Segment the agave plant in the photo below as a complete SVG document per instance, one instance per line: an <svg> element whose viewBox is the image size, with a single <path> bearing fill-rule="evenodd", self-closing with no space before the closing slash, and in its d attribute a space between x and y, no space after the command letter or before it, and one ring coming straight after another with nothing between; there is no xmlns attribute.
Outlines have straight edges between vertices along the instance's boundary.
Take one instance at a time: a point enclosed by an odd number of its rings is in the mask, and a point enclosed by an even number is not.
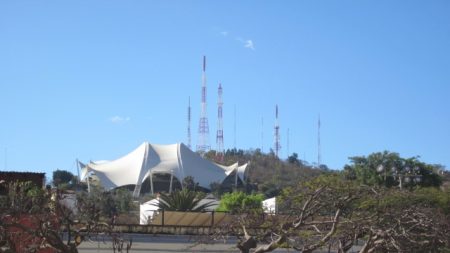
<svg viewBox="0 0 450 253"><path fill-rule="evenodd" d="M187 211L198 212L203 211L215 204L211 201L200 204L201 199L197 192L186 190L188 189L184 189L180 191L175 191L169 194L163 194L165 193L160 194L158 203L154 205L162 209L169 211Z"/></svg>

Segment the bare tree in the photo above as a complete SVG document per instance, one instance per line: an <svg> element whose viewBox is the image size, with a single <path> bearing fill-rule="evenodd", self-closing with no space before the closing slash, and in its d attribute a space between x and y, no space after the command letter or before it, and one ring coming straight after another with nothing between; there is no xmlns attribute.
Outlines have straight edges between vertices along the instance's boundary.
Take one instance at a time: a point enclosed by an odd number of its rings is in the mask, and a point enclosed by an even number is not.
<svg viewBox="0 0 450 253"><path fill-rule="evenodd" d="M16 183L9 184L9 192L7 196L2 196L0 207L0 252L53 252L78 253L77 247L82 241L91 236L101 233L106 234L111 237L113 245L114 252L119 252L128 251L131 246L131 241L126 241L122 239L119 233L113 233L113 225L102 219L100 211L99 201L94 198L86 198L80 201L77 207L78 211L77 213L63 203L64 195L57 191L45 190L34 187L29 183Z"/></svg>
<svg viewBox="0 0 450 253"><path fill-rule="evenodd" d="M280 212L275 215L265 215L260 212L247 213L240 213L234 222L222 227L221 233L235 233L239 239L237 247L241 252L269 252L281 247L288 247L304 253L308 253L321 249L326 249L341 252L347 252L360 241L364 244L360 248L360 252L410 252L419 250L429 252L436 252L442 247L448 244L448 230L447 219L437 206L419 200L415 192L401 191L394 189L377 189L356 184L356 182L343 180L338 176L323 176L294 188L286 189L278 204Z"/></svg>

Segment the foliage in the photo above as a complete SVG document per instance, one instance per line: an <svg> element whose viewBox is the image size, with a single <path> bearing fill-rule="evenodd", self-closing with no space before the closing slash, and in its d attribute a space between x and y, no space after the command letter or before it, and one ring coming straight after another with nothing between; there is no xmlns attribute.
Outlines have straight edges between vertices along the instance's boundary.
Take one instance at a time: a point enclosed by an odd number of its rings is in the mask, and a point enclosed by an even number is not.
<svg viewBox="0 0 450 253"><path fill-rule="evenodd" d="M311 166L306 162L298 159L298 155L294 153L286 160L281 160L272 152L264 153L259 149L252 150L228 149L225 153L223 164L230 165L238 162L241 164L249 162L247 177L245 188L239 189L249 193L256 192L264 194L267 198L275 196L279 194L283 188L296 185L300 181L306 181L326 172L322 169L318 169Z"/></svg>
<svg viewBox="0 0 450 253"><path fill-rule="evenodd" d="M0 212L0 241L3 249L8 249L14 252L34 252L50 248L62 252L77 252L76 247L80 241L80 236L77 232L70 229L73 219L73 213L59 202L59 193L52 194L50 191L45 191L35 186L30 182L13 182L8 185L9 193L3 200ZM62 238L59 234L61 227L67 227L69 236L65 244Z"/></svg>
<svg viewBox="0 0 450 253"><path fill-rule="evenodd" d="M220 182L212 182L210 185L211 192L215 197L219 199L225 192L226 190L222 185Z"/></svg>
<svg viewBox="0 0 450 253"><path fill-rule="evenodd" d="M372 251L387 252L438 252L445 247L449 247L448 234L450 231L447 224L449 216L444 213L442 207L447 204L438 199L445 195L436 188L429 188L416 191L404 191L396 189L383 188L378 190L375 195L369 196L373 200L360 215L361 218L367 217L358 225L362 231L366 239L360 252L368 252Z"/></svg>
<svg viewBox="0 0 450 253"><path fill-rule="evenodd" d="M436 187L442 185L442 179L436 172L439 166L427 164L419 160L418 157L406 158L402 158L399 154L394 152L385 151L373 153L367 156L360 156L350 157L351 164L344 167L344 174L347 179L356 180L362 184L371 185L383 185L387 187L402 186L402 184L406 184L411 187L415 185L425 187L432 186ZM415 180L420 177L421 182L415 181Z"/></svg>
<svg viewBox="0 0 450 253"><path fill-rule="evenodd" d="M344 179L340 173L323 175L307 182L301 182L295 186L284 189L278 201L280 214L264 216L245 212L239 213L233 224L225 228L237 233L239 237L237 247L243 252L249 252L251 248L256 252L270 252L282 245L305 253L314 251L324 248L333 249L339 252L346 252L350 250L357 240L365 241L360 252L436 252L449 246L449 240L447 235L450 231L449 222L449 214L444 212L448 206L448 195L437 188L421 188L410 191L374 186L361 185L358 181ZM252 227L262 228L258 230L247 230ZM236 231L236 227L242 227L241 231Z"/></svg>
<svg viewBox="0 0 450 253"><path fill-rule="evenodd" d="M213 202L211 201L200 204L201 201L204 196L202 193L199 193L185 189L179 191L175 191L169 194L161 193L159 197L159 201L157 205L159 208L168 211L185 211L198 212L203 211L213 205Z"/></svg>
<svg viewBox="0 0 450 253"><path fill-rule="evenodd" d="M192 176L188 176L183 179L182 184L183 188L188 190L190 191L194 191L198 190L199 186L199 184L195 182L193 177Z"/></svg>
<svg viewBox="0 0 450 253"><path fill-rule="evenodd" d="M78 252L77 247L84 239L91 236L95 236L99 233L106 233L111 237L113 249L119 252L126 251L128 252L131 246L131 242L125 242L122 238L120 234L113 232L113 225L108 221L105 222L101 220L101 201L104 201L104 197L101 193L93 196L84 196L77 201L75 210L65 202L68 195L60 190L53 191L49 189L45 190L36 187L30 182L21 183L19 182L9 183L8 189L9 191L7 196L2 197L0 207L0 252L49 252L48 249L57 252L74 253Z"/></svg>
<svg viewBox="0 0 450 253"><path fill-rule="evenodd" d="M288 162L291 164L300 165L300 160L298 158L298 154L294 152L293 154L288 157Z"/></svg>
<svg viewBox="0 0 450 253"><path fill-rule="evenodd" d="M76 183L76 178L72 173L68 171L56 169L58 170L54 171L53 172L53 185L58 188L68 188L74 186Z"/></svg>
<svg viewBox="0 0 450 253"><path fill-rule="evenodd" d="M133 199L132 194L129 190L125 189L118 189L113 192L113 199L116 204L116 206L118 213L126 213L130 211L133 207Z"/></svg>
<svg viewBox="0 0 450 253"><path fill-rule="evenodd" d="M89 223L90 220L103 221L112 219L119 214L128 212L132 209L133 205L132 200L133 202L132 195L127 189L121 188L112 191L104 192L101 188L95 187L91 187L91 193L83 192L79 192L77 196L78 207L79 211L82 216L84 215L84 221ZM82 210L89 210L89 213L83 213Z"/></svg>
<svg viewBox="0 0 450 253"><path fill-rule="evenodd" d="M264 196L261 194L248 194L238 191L240 192L225 193L222 197L219 206L216 210L219 211L224 211L234 213L239 213L251 211L262 211L262 201L264 200Z"/></svg>

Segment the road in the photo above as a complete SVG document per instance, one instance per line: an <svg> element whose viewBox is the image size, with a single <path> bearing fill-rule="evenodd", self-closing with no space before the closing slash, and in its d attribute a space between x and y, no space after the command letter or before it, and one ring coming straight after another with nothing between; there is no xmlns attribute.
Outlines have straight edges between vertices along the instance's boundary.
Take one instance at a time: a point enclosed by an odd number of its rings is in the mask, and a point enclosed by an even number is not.
<svg viewBox="0 0 450 253"><path fill-rule="evenodd" d="M135 234L126 234L122 236L125 240L132 237L133 241L130 253L135 252L150 252L157 253L170 252L182 253L191 252L210 252L214 253L225 252L239 252L235 246L236 242L236 238L230 238L225 241L216 241L212 243L208 238L199 236L185 236L163 235ZM111 240L99 235L99 238L93 238L92 240L83 242L78 248L80 253L108 253L113 252ZM285 252L287 251L282 249L274 252Z"/></svg>
<svg viewBox="0 0 450 253"><path fill-rule="evenodd" d="M165 252L176 253L203 252L219 253L222 252L240 252L235 246L237 241L233 236L225 240L211 242L210 238L203 236L192 236L170 235L135 234L123 234L122 237L126 240L132 239L133 243L129 253L140 252L165 253ZM110 237L100 235L96 238L92 238L83 242L78 248L80 253L109 253L113 252L112 247L112 243ZM272 252L279 253L290 252L294 252L296 251L285 249L278 249ZM358 252L361 246L354 246L351 252ZM329 251L317 250L316 253L324 253Z"/></svg>

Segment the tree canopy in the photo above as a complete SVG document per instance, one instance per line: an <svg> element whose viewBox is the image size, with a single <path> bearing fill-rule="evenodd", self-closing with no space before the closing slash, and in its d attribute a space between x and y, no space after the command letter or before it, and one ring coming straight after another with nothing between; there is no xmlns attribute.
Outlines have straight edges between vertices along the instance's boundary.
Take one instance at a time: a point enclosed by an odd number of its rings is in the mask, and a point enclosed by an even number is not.
<svg viewBox="0 0 450 253"><path fill-rule="evenodd" d="M57 169L58 170L53 171L53 176L52 181L54 186L57 187L69 186L70 184L74 185L76 182L76 177L70 172L65 170L61 170Z"/></svg>
<svg viewBox="0 0 450 253"><path fill-rule="evenodd" d="M450 197L448 192L444 192L437 188L430 187L411 190L374 186L362 185L358 181L346 179L339 173L320 176L307 182L300 182L297 186L285 188L278 200L280 213L276 215L264 216L243 212L235 220L234 227L241 226L243 232L239 236L237 247L243 252L249 252L253 248L255 253L270 252L281 246L288 247L306 253L322 249L331 249L338 252L349 252L359 239L363 244L359 251L360 253L373 252L438 252L450 246L448 235L450 231L448 210ZM262 230L248 230L252 227L258 227Z"/></svg>
<svg viewBox="0 0 450 253"><path fill-rule="evenodd" d="M438 165L434 165L428 164L419 160L419 157L403 158L397 153L393 152L386 151L373 153L367 156L358 156L350 157L351 164L344 166L344 173L347 179L356 180L361 183L369 185L383 185L387 187L400 186L413 186L415 185L425 187L432 186L436 187L442 185L442 178L438 175L437 170L441 167Z"/></svg>
<svg viewBox="0 0 450 253"><path fill-rule="evenodd" d="M262 201L264 200L264 196L261 194L247 194L240 191L236 191L238 192L226 193L222 197L219 206L216 210L219 211L224 211L234 213L246 212L255 211L262 211Z"/></svg>

